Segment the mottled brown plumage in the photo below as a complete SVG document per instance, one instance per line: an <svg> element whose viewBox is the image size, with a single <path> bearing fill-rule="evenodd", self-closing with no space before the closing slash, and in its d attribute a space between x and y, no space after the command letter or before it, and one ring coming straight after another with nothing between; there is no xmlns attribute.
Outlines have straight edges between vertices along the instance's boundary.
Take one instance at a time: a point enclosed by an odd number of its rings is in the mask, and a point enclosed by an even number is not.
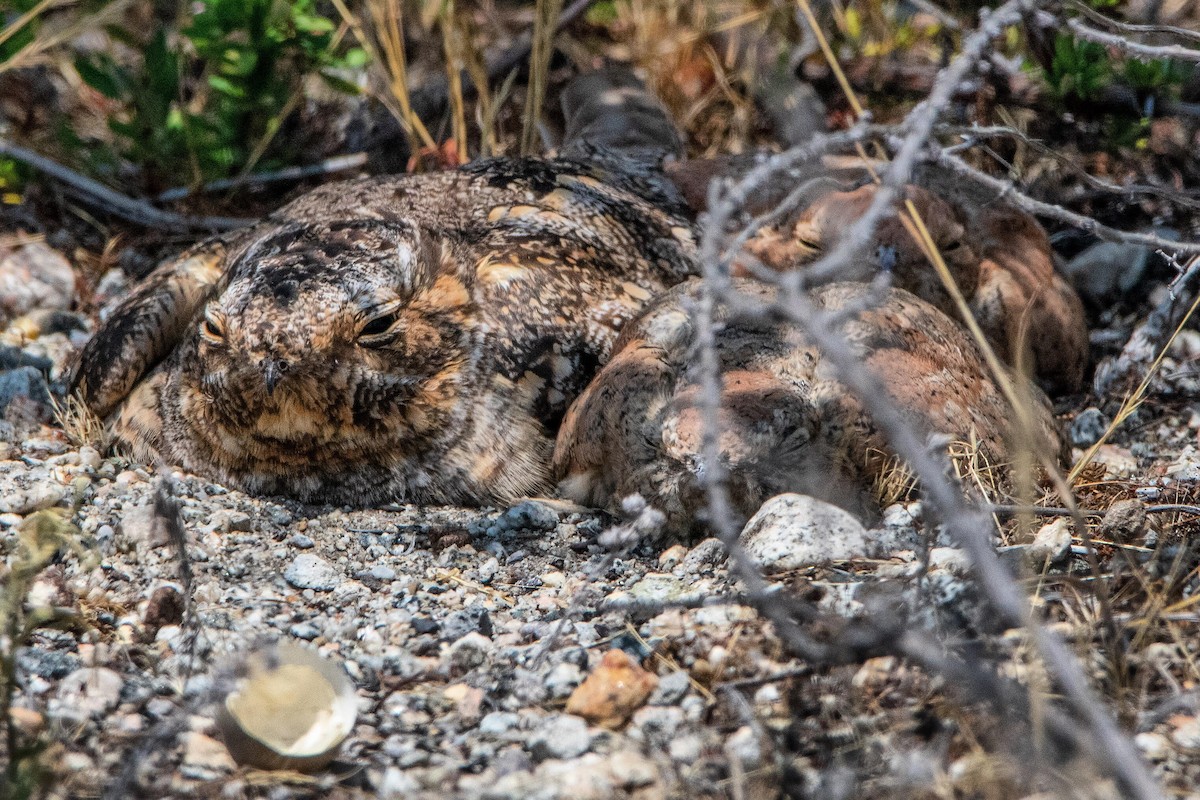
<svg viewBox="0 0 1200 800"><path fill-rule="evenodd" d="M686 277L693 268L694 232L652 167L599 150L585 160L494 159L445 173L353 181L321 187L248 230L207 243L161 268L119 308L85 348L75 382L96 412L118 412L113 427L117 440L143 461L157 457L236 488L318 502L369 504L387 500L444 503L490 503L550 490L549 460L558 421L609 352L619 331L653 295Z"/></svg>
<svg viewBox="0 0 1200 800"><path fill-rule="evenodd" d="M1003 204L963 207L924 189L910 185L905 192L926 226L957 285L997 354L1009 364L1017 364L1025 351L1027 367L1045 388L1056 393L1077 391L1081 385L1089 354L1083 305L1068 281L1056 270L1048 238L1038 222L1027 214ZM878 190L872 183L847 191L827 180L816 187L815 198L789 219L761 230L747 243L746 252L774 271L801 268L837 245L851 224L863 215ZM898 204L897 212L879 223L870 257L825 280L871 280L882 270L890 271L894 285L912 292L953 317L960 317L951 297L922 248L903 221L903 204Z"/></svg>
<svg viewBox="0 0 1200 800"><path fill-rule="evenodd" d="M733 318L723 310L717 343L724 383L719 448L738 510L750 516L767 497L789 491L815 495L863 514L875 511L875 490L892 461L888 444L858 400L835 380L831 366L796 326L763 318ZM616 509L622 497L636 492L665 514L674 530L687 530L705 506L700 486L702 421L695 361L690 350L695 336L687 304L698 295L696 282L674 288L659 298L623 332L613 356L568 412L555 449L554 464L562 495L577 502ZM905 291L892 288L878 303L847 322L842 331L860 358L882 379L890 396L919 431L948 435L962 442L977 438L980 455L987 463L1004 464L1008 451L1008 407L964 330L931 305ZM868 285L836 282L814 290L812 300L831 312L867 301ZM1060 445L1045 396L1035 399L1033 410L1047 446L1054 452ZM737 288L762 303L771 300L773 289L747 280Z"/></svg>

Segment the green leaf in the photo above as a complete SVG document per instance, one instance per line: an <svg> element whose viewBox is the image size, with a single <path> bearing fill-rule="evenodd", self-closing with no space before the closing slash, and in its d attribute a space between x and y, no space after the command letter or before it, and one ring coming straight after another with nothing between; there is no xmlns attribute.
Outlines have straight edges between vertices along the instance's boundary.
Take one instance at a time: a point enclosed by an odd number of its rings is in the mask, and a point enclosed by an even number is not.
<svg viewBox="0 0 1200 800"><path fill-rule="evenodd" d="M369 54L362 48L356 47L347 50L341 59L341 63L348 68L355 69L359 69L364 67L369 63L370 59Z"/></svg>
<svg viewBox="0 0 1200 800"><path fill-rule="evenodd" d="M234 98L243 98L247 95L244 89L222 76L216 75L211 75L208 79L208 84L216 91Z"/></svg>
<svg viewBox="0 0 1200 800"><path fill-rule="evenodd" d="M355 83L325 71L317 73L326 83L336 90L345 94L353 96L361 93L361 91Z"/></svg>
<svg viewBox="0 0 1200 800"><path fill-rule="evenodd" d="M106 97L116 100L124 99L128 89L128 76L124 74L122 69L107 55L97 54L92 56L82 55L76 58L75 65L77 71L82 79L87 85L96 90Z"/></svg>

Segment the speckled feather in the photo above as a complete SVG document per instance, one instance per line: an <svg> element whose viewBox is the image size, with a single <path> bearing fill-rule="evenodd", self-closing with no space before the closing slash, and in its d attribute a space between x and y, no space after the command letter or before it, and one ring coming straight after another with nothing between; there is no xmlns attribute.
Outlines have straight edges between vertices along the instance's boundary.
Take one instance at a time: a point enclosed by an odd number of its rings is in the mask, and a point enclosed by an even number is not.
<svg viewBox="0 0 1200 800"><path fill-rule="evenodd" d="M972 312L1000 358L1012 365L1023 359L1044 388L1057 393L1078 391L1088 360L1087 330L1082 303L1068 281L1056 271L1048 237L1035 219L1005 204L959 205L917 186L908 186L905 193L919 213ZM794 269L812 262L835 245L852 223L863 215L878 189L870 183L848 191L826 181L811 202L780 224L764 228L747 243L746 251L772 270ZM927 257L895 213L879 224L871 256L829 280L871 280L884 268L890 271L894 285L912 292L956 319L959 312Z"/></svg>
<svg viewBox="0 0 1200 800"><path fill-rule="evenodd" d="M766 498L784 491L804 492L836 503L859 513L872 513L875 488L890 460L888 443L858 400L835 380L831 366L796 326L764 319L732 318L722 311L718 347L724 383L719 446L737 508L751 515ZM694 332L687 305L698 293L694 281L668 291L623 332L612 358L568 412L555 450L554 463L562 495L577 502L617 509L622 497L637 491L666 514L672 529L687 530L705 506L700 486L702 421L694 359L690 358ZM919 430L967 440L974 435L986 462L1006 462L1008 408L966 332L931 305L905 291L892 288L878 303L847 322L842 331L861 359L881 376L898 407ZM861 304L871 289L860 283L835 283L813 290L812 301L829 311ZM1060 446L1045 396L1033 403L1039 425L1052 452ZM762 302L770 301L773 289L749 281L738 284L740 291Z"/></svg>
<svg viewBox="0 0 1200 800"><path fill-rule="evenodd" d="M645 169L596 147L587 160L498 159L478 162L453 172L362 180L327 185L293 202L253 228L201 247L205 268L198 271L194 255L166 264L116 311L83 351L75 382L97 412L119 411L113 428L118 440L142 460L162 459L236 488L318 502L369 504L386 500L445 503L500 502L550 489L548 464L558 420L608 354L619 331L652 296L689 275L693 267L695 235L670 187Z"/></svg>

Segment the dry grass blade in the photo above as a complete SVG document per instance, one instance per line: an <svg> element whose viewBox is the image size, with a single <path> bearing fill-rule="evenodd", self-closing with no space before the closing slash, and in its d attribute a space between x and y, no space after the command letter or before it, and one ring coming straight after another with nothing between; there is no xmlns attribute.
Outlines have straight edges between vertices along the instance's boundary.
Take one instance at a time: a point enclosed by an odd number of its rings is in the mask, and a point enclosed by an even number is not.
<svg viewBox="0 0 1200 800"><path fill-rule="evenodd" d="M480 131L479 157L489 157L497 152L497 132L496 128L498 108L491 91L491 80L480 48L474 46L475 30L469 12L461 10L448 20L454 27L456 36L461 45L459 52L477 96L476 121Z"/></svg>
<svg viewBox="0 0 1200 800"><path fill-rule="evenodd" d="M521 145L521 155L530 155L536 153L542 108L544 103L554 36L563 0L537 0L530 58L528 90L524 112Z"/></svg>
<svg viewBox="0 0 1200 800"><path fill-rule="evenodd" d="M1134 391L1126 396L1111 422L1097 441L1090 447L1067 475L1067 482L1073 484L1118 427L1122 424L1134 413L1144 400L1151 382L1161 366L1163 360L1173 344L1200 305L1200 292L1196 297L1175 329L1147 370L1145 375Z"/></svg>
<svg viewBox="0 0 1200 800"><path fill-rule="evenodd" d="M132 4L132 0L116 0L105 5L93 14L84 16L56 31L50 32L43 30L30 42L6 61L0 62L0 74L21 67L31 66L38 57L55 47L77 37L86 30L113 22ZM25 26L29 21L48 10L72 4L74 0L60 0L56 2L42 2L0 31L0 44L5 41Z"/></svg>
<svg viewBox="0 0 1200 800"><path fill-rule="evenodd" d="M43 0L14 20L2 30L0 30L0 46L44 12L50 9L68 4L62 0Z"/></svg>
<svg viewBox="0 0 1200 800"><path fill-rule="evenodd" d="M454 0L448 0L441 9L438 22L441 33L447 78L451 111L452 134L455 144L458 163L465 163L467 159L467 130L462 78L465 62L464 54L465 46L459 29L455 22L456 13Z"/></svg>
<svg viewBox="0 0 1200 800"><path fill-rule="evenodd" d="M413 110L408 87L406 54L404 45L403 14L399 0L367 0L367 8L371 18L371 29L373 36L367 32L358 17L348 8L343 0L332 0L341 17L371 58L372 63L377 64L384 70L390 95L379 98L403 125L411 140L420 142L422 146L433 148L436 144L422 122Z"/></svg>
<svg viewBox="0 0 1200 800"><path fill-rule="evenodd" d="M52 394L51 399L52 410L57 422L71 443L76 447L89 446L101 451L107 449L107 432L103 421L92 412L79 394L71 394L60 400Z"/></svg>

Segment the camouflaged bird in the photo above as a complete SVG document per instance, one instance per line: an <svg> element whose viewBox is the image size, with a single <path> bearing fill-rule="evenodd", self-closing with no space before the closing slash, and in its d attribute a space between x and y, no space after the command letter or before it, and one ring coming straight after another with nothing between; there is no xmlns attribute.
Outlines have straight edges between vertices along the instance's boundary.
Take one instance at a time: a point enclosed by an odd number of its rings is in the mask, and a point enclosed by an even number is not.
<svg viewBox="0 0 1200 800"><path fill-rule="evenodd" d="M693 273L696 237L675 188L663 179L658 164L678 149L678 135L658 102L641 90L637 117L626 126L590 124L596 117L618 113L635 88L601 80L586 97L587 107L567 115L578 132L558 159L496 158L442 173L365 179L325 185L245 230L211 239L156 270L107 320L83 351L72 381L94 412L109 418L116 441L143 462L160 459L234 488L316 502L362 505L384 502L488 504L551 490L550 457L560 418L609 353L619 331L651 298ZM647 133L626 150L608 140L640 123Z"/></svg>
<svg viewBox="0 0 1200 800"><path fill-rule="evenodd" d="M896 463L887 441L859 400L835 379L833 368L800 328L767 315L735 317L723 308L718 315L717 349L722 376L718 450L736 510L748 517L770 496L792 491L816 496L868 518L879 512L879 496ZM666 515L669 529L687 533L707 505L703 490L701 387L692 350L695 334L689 306L699 296L699 283L692 280L661 295L621 334L612 357L568 412L556 445L554 464L562 496L576 502L618 511L622 498L635 492ZM840 331L860 360L882 380L891 400L917 431L973 443L979 463L1000 466L1009 461L1009 407L966 331L934 306L901 289L888 289L878 298L867 284L842 282L813 289L810 300L828 312L865 308L845 322ZM1055 453L1061 446L1047 398L1034 388L1030 406L1037 443ZM774 298L774 289L758 282L742 281L734 284L743 297L765 308Z"/></svg>
<svg viewBox="0 0 1200 800"><path fill-rule="evenodd" d="M1077 392L1081 387L1089 353L1084 306L1066 277L1056 270L1049 239L1040 224L1031 216L1004 203L965 204L918 186L907 186L904 197L918 212L957 286L997 355L1012 366L1021 361L1046 389L1055 393ZM765 227L746 243L747 254L773 271L804 267L836 245L851 225L864 214L879 189L872 183L848 189L830 180L816 180L798 211L779 225ZM899 202L895 213L883 219L877 228L869 257L824 280L870 280L882 272L890 273L893 285L912 292L955 319L962 316L917 238L904 206Z"/></svg>

